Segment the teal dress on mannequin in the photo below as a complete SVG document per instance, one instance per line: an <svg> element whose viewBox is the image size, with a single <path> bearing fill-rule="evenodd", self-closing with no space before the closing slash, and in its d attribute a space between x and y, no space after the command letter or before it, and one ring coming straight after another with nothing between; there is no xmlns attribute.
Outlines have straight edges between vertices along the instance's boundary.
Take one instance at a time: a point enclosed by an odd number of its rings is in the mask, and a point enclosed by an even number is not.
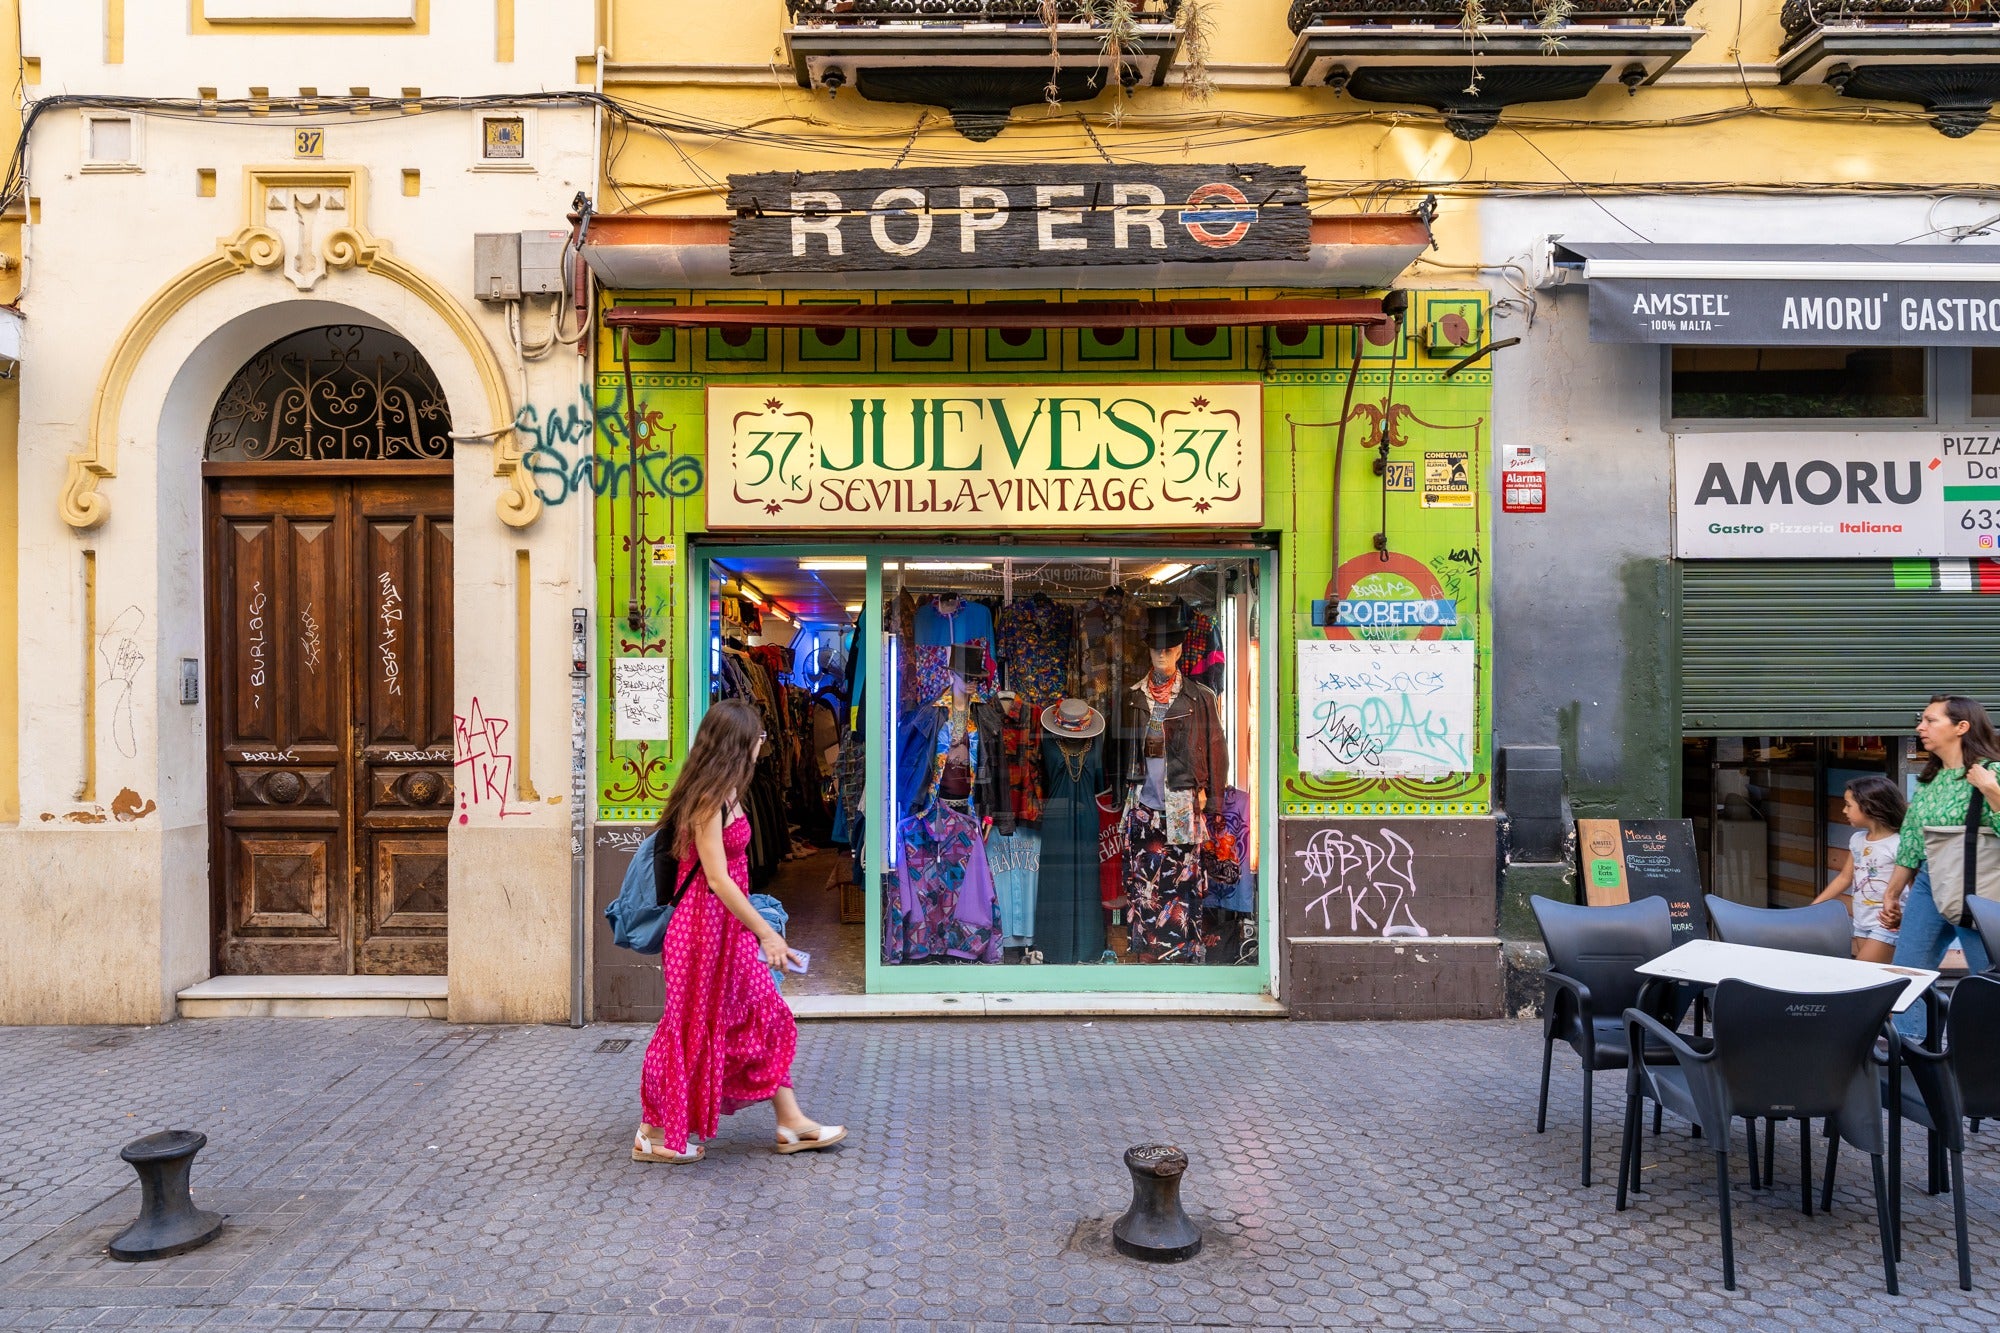
<svg viewBox="0 0 2000 1333"><path fill-rule="evenodd" d="M1105 914L1100 899L1099 814L1095 798L1103 786L1102 737L1077 742L1044 737L1042 754L1046 793L1042 811L1040 877L1035 900L1033 946L1048 965L1098 962L1106 949Z"/></svg>

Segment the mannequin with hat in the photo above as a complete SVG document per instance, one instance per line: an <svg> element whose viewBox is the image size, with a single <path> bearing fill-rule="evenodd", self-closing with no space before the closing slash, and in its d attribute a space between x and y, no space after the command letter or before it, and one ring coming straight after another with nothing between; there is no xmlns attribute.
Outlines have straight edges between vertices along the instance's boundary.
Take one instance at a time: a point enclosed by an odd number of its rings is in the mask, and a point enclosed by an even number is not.
<svg viewBox="0 0 2000 1333"><path fill-rule="evenodd" d="M1104 786L1103 755L1104 714L1081 698L1066 698L1042 710L1042 761L1045 789L1042 807L1040 875L1034 907L1033 948L1047 964L1095 963L1102 959L1106 945L1105 915L1099 890L1099 818L1095 799Z"/></svg>
<svg viewBox="0 0 2000 1333"><path fill-rule="evenodd" d="M1133 955L1140 962L1204 962L1207 944L1199 905L1207 889L1199 851L1212 821L1220 818L1229 769L1226 735L1214 692L1180 670L1188 627L1183 606L1148 607L1145 640L1151 664L1147 675L1124 691L1114 735L1112 777L1124 787L1125 884Z"/></svg>

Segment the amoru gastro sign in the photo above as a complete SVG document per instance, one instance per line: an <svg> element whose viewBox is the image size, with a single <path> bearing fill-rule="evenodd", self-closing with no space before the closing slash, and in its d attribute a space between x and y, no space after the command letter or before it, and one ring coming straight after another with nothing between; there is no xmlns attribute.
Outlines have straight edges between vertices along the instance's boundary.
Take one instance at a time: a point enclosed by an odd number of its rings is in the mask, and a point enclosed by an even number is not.
<svg viewBox="0 0 2000 1333"><path fill-rule="evenodd" d="M1262 522L1261 391L1257 384L985 385L710 387L707 392L707 522L713 529L837 528L872 530L986 528L1140 529L1255 526Z"/></svg>

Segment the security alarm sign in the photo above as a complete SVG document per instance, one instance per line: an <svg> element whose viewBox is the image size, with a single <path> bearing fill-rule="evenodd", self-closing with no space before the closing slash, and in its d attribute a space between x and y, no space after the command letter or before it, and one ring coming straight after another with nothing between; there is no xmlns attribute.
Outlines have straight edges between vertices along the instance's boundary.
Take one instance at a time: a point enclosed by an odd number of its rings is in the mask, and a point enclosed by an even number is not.
<svg viewBox="0 0 2000 1333"><path fill-rule="evenodd" d="M1501 472L1502 511L1506 513L1546 513L1546 474L1544 464L1527 449L1512 450Z"/></svg>

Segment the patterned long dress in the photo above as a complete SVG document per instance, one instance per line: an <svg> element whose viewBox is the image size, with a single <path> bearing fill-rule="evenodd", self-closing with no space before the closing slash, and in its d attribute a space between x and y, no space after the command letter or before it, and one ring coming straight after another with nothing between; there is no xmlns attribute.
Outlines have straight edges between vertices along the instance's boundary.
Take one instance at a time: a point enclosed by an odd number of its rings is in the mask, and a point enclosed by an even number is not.
<svg viewBox="0 0 2000 1333"><path fill-rule="evenodd" d="M641 1091L643 1122L661 1128L666 1148L683 1153L690 1135L705 1139L716 1135L720 1116L772 1097L778 1089L792 1086L789 1073L798 1035L793 1015L780 997L754 936L709 889L705 872L697 869L671 919L663 944L664 1012L649 1045L643 1065ZM730 877L739 887L749 884L747 849L752 836L749 819L741 814L723 830Z"/></svg>

